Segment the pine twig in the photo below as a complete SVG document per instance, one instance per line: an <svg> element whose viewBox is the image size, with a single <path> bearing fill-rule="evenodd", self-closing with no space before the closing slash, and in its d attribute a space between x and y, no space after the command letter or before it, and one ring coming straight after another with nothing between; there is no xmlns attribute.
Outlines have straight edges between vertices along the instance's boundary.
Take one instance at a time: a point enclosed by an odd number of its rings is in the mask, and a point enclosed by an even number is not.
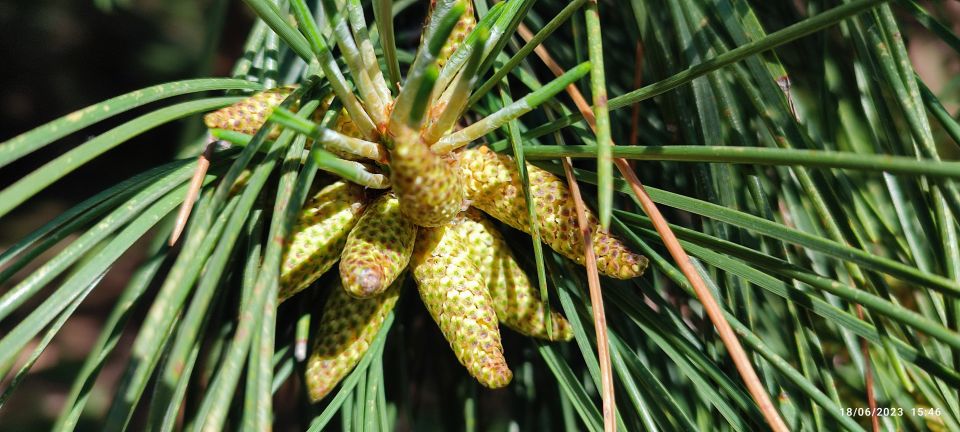
<svg viewBox="0 0 960 432"><path fill-rule="evenodd" d="M872 431L879 432L880 428L879 419L877 413L877 403L874 388L874 381L872 369L872 363L869 350L869 342L864 338L858 338L860 343L861 351L864 361L864 369L866 393L867 400L871 415L870 415ZM857 317L862 320L866 319L862 305L857 304L856 309Z"/></svg>
<svg viewBox="0 0 960 432"><path fill-rule="evenodd" d="M593 249L592 232L588 224L585 212L585 206L569 158L562 158L563 167L568 184L575 206L580 233L583 239L589 291L593 315L601 377L602 397L602 408L605 432L616 432L616 407L611 360L609 349L609 339L602 295L600 291L600 284L596 256Z"/></svg>
<svg viewBox="0 0 960 432"><path fill-rule="evenodd" d="M177 217L168 242L169 246L174 246L182 234L191 213L194 204L197 198L205 176L210 164L210 158L212 153L212 149L215 144L211 142L206 145L203 152L198 157L197 164L189 185L185 198L178 211Z"/></svg>

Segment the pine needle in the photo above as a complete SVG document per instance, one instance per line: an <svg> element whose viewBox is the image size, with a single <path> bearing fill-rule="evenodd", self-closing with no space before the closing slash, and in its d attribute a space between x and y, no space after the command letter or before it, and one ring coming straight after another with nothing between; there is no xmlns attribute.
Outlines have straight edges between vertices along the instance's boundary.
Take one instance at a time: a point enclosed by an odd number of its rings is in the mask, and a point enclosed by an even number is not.
<svg viewBox="0 0 960 432"><path fill-rule="evenodd" d="M652 221L671 255L695 291L706 312L731 356L743 380L771 428L777 432L789 430L777 411L759 379L739 341L726 319L718 303L692 264L689 257L655 204L646 193L640 181L625 159L615 158L614 163L627 181L639 201L644 211ZM591 127L596 128L591 108L577 88L572 84L566 88L581 113ZM543 62L558 76L563 73L562 69L552 58L546 48L541 45L535 51ZM598 333L598 345L601 338ZM595 317L595 321L602 319ZM612 383L612 374L609 378Z"/></svg>

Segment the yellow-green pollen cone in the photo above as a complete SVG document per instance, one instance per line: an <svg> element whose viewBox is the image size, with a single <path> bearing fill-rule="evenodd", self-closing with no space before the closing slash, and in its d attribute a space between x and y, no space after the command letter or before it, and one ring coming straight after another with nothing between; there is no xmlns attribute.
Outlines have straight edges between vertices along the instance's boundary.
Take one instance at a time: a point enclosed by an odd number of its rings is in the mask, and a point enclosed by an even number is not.
<svg viewBox="0 0 960 432"><path fill-rule="evenodd" d="M355 297L364 298L378 295L388 288L407 266L411 256L416 238L417 228L400 213L399 202L395 195L388 192L375 199L367 208L357 224L350 233L342 253L339 268L340 278L346 292Z"/></svg>
<svg viewBox="0 0 960 432"><path fill-rule="evenodd" d="M283 301L307 287L333 266L338 261L349 234L360 218L365 204L365 195L362 187L345 181L338 181L321 189L304 207L285 245L280 278L279 300Z"/></svg>
<svg viewBox="0 0 960 432"><path fill-rule="evenodd" d="M552 338L547 331L547 309L540 299L538 290L531 283L528 277L519 266L502 236L493 224L478 210L471 208L462 214L454 228L462 235L466 242L474 261L484 278L500 323L524 335L555 341L569 341L572 337L572 330L568 321L559 312L551 311Z"/></svg>
<svg viewBox="0 0 960 432"><path fill-rule="evenodd" d="M509 156L497 154L484 146L455 153L459 159L465 192L472 205L493 217L513 227L529 233L530 225L526 201L516 164ZM541 239L554 250L582 265L585 261L583 242L579 229L575 206L570 191L561 179L540 168L527 164L530 191L534 201ZM588 224L590 229L599 272L607 276L620 279L629 279L642 275L648 264L647 258L631 251L618 239L600 229L597 219L593 212L587 209Z"/></svg>
<svg viewBox="0 0 960 432"><path fill-rule="evenodd" d="M314 337L315 343L306 364L305 380L310 398L315 402L325 397L357 364L367 351L389 312L393 309L399 296L400 288L398 282L379 296L366 299L357 299L346 293L338 284L332 287L333 291L325 303L319 325Z"/></svg>
<svg viewBox="0 0 960 432"><path fill-rule="evenodd" d="M489 388L502 388L512 380L512 374L504 358L496 313L484 281L462 236L449 226L420 229L411 263L412 269L423 303L449 343L459 361L478 382Z"/></svg>
<svg viewBox="0 0 960 432"><path fill-rule="evenodd" d="M216 128L229 130L250 135L255 134L263 125L276 107L294 90L294 86L287 86L270 89L253 95L232 105L210 113L204 116L204 122L207 127L212 129ZM279 134L279 128L275 128L269 134L268 139L275 139Z"/></svg>
<svg viewBox="0 0 960 432"><path fill-rule="evenodd" d="M460 178L457 174L455 161L435 153L424 143L420 141L418 133L405 128L402 136L395 140L391 155L390 167L392 188L399 200L401 212L414 224L425 227L438 227L450 221L461 211L464 201L464 193Z"/></svg>
<svg viewBox="0 0 960 432"><path fill-rule="evenodd" d="M380 134L366 143L384 147L375 158L363 152L349 153L316 135L300 123L284 123L278 112L278 121L325 144L325 149L344 160L377 162L376 171L391 188L370 201L363 187L343 179L325 187L307 202L285 245L281 267L280 302L311 285L339 261L337 284L326 302L306 369L306 383L311 400L321 400L356 366L397 301L404 269L409 265L424 304L466 371L487 388L503 388L512 381L512 373L504 358L499 324L528 336L557 341L572 339L571 324L559 313L548 309L488 215L528 233L531 225L515 162L484 147L450 152L484 134L467 135L441 153L430 148L447 133L430 128L445 113L459 113L445 108L463 91L436 89L426 104L395 112L388 123L376 125ZM557 251L583 265L583 244L572 199L563 180L528 164L530 184L543 241ZM270 89L205 117L206 126L253 135L295 87ZM622 242L599 229L596 217L587 211L600 273L624 279L642 275L648 260L630 251ZM433 63L426 66L432 80L477 24L472 0L464 0L467 7ZM332 129L345 136L364 140L354 120L342 109ZM456 114L450 114L441 121L443 129L456 128ZM362 183L362 179L344 170L330 171ZM435 82L424 79L423 95L428 95ZM314 116L315 120L330 107L325 104ZM442 84L452 86L457 82L452 75ZM270 138L276 138L280 128L272 128ZM388 112L396 101L385 101Z"/></svg>
<svg viewBox="0 0 960 432"><path fill-rule="evenodd" d="M443 66L475 27L477 22L475 16L474 5L472 0L465 0L466 9L459 19L439 54L437 58L438 65ZM429 24L429 20L432 16L436 6L437 0L431 0L428 12L428 19L427 24Z"/></svg>

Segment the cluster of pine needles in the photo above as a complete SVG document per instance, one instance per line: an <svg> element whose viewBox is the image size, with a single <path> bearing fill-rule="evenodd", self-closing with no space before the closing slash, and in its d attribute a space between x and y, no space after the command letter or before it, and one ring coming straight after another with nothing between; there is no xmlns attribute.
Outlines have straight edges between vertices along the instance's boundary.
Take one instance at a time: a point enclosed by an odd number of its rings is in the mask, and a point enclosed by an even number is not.
<svg viewBox="0 0 960 432"><path fill-rule="evenodd" d="M402 89L394 99L377 64L365 64L362 48L369 49L367 60L377 62L369 42L362 10L354 5L350 12L352 32L344 21L331 21L340 51L356 54L348 63L359 95L336 92L348 84L331 85L336 99L360 104L355 110L341 109L332 128L326 128L278 107L295 89L281 88L263 92L204 117L214 136L246 147L269 117L309 138L307 146L318 168L335 176L307 202L285 242L278 293L281 302L308 287L339 261L339 282L324 305L306 368L306 385L312 400L321 400L357 365L398 300L408 263L422 299L462 364L484 387L501 388L510 383L513 375L504 358L498 323L531 337L567 341L573 337L569 324L561 314L552 313L520 266L500 232L484 213L528 234L536 229L544 242L563 255L583 265L585 256L574 200L566 185L552 174L532 165L523 167L528 180L526 192L517 163L484 147L460 150L464 146L528 112L589 71L585 64L533 93L456 132L442 133L456 127L476 82L492 24L500 17L506 3L499 3L477 24L471 2L458 2L428 13L430 21L440 24L428 29ZM602 229L591 211L587 225L601 274L621 279L639 277L648 262ZM295 14L306 33L318 31L304 8ZM322 71L329 77L342 74L335 64ZM311 48L323 59L326 47L316 42ZM314 114L329 112L332 99L328 99ZM280 139L280 130L271 130L267 138ZM534 199L529 213L525 192Z"/></svg>

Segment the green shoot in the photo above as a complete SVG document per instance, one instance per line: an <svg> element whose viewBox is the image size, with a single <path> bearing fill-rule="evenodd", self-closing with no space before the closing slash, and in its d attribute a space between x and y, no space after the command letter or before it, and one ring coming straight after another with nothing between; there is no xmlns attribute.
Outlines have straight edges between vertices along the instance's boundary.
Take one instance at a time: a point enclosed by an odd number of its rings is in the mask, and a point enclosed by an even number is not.
<svg viewBox="0 0 960 432"><path fill-rule="evenodd" d="M437 78L439 74L439 69L436 63L429 65L425 72L412 106L409 119L408 124L415 129L423 122L424 117Z"/></svg>
<svg viewBox="0 0 960 432"><path fill-rule="evenodd" d="M479 48L475 47L476 40L480 35L481 28L485 28L487 34L486 39L489 40L491 36L491 29L495 22L501 15L507 2L498 2L479 21L474 29L467 37L464 41L450 57L444 65L437 81L437 88L441 90L446 90L452 81L476 50L480 50L481 59L485 54L484 49L487 45L487 42L481 43Z"/></svg>
<svg viewBox="0 0 960 432"><path fill-rule="evenodd" d="M603 52L598 5L595 0L587 3L586 8L586 18L589 56L592 67L591 74L591 92L593 100L593 109L596 125L596 134L598 146L598 152L597 156L599 220L603 230L608 230L612 212L613 188L612 184L613 174L613 163L611 155L612 143L606 82L604 69Z"/></svg>
<svg viewBox="0 0 960 432"><path fill-rule="evenodd" d="M353 78L360 96L367 108L366 112L371 116L375 124L384 124L386 119L385 114L387 101L382 99L385 89L382 91L376 87L368 70L369 66L364 63L363 55L357 45L347 20L339 10L333 0L324 0L322 9L328 23L333 30L336 42Z"/></svg>
<svg viewBox="0 0 960 432"><path fill-rule="evenodd" d="M453 127L456 122L461 116L468 100L467 96L479 78L477 74L482 58L482 48L489 36L488 23L480 23L471 36L476 35L471 45L469 60L456 76L452 85L446 89L433 105L442 109L441 113L429 126L427 130L423 135L423 141L430 144L434 143L440 139L441 135ZM437 85L437 90L441 89Z"/></svg>
<svg viewBox="0 0 960 432"><path fill-rule="evenodd" d="M428 37L421 45L416 58L407 77L407 83L398 96L396 100L390 123L390 132L397 136L401 135L401 127L412 127L408 122L413 118L413 108L415 104L423 104L424 107L429 106L429 100L436 77L429 83L431 92L424 92L420 89L425 84L425 78L431 66L435 66L437 56L446 42L460 17L464 12L466 8L463 2L459 2L445 12L438 6L430 23L436 25L434 33L425 33ZM428 100L416 100L422 97Z"/></svg>
<svg viewBox="0 0 960 432"><path fill-rule="evenodd" d="M358 127L365 138L374 139L379 135L376 126L350 89L349 85L339 68L307 6L303 0L291 0L291 6L295 17L301 29L305 33L310 46L317 58L325 77L329 81L334 92L350 115L351 119Z"/></svg>
<svg viewBox="0 0 960 432"><path fill-rule="evenodd" d="M369 168L363 164L358 162L341 159L331 153L319 148L314 148L310 153L317 165L319 169L323 170L341 177L347 180L363 186L375 189L385 189L390 186L390 182L389 178L382 174L371 172Z"/></svg>
<svg viewBox="0 0 960 432"><path fill-rule="evenodd" d="M390 78L390 86L395 87L401 80L401 76L397 54L396 44L393 23L393 0L374 0L374 15L380 37L380 41Z"/></svg>
<svg viewBox="0 0 960 432"><path fill-rule="evenodd" d="M282 108L276 108L270 117L278 124L315 139L318 143L329 149L343 152L383 163L387 160L386 151L379 143L372 142L347 136L333 130L321 126Z"/></svg>
<svg viewBox="0 0 960 432"><path fill-rule="evenodd" d="M351 29L355 39L360 49L363 62L368 74L373 81L374 88L379 92L381 100L386 103L393 100L382 72L371 39L370 41L369 32L363 10L363 6L359 0L350 0L347 5Z"/></svg>

